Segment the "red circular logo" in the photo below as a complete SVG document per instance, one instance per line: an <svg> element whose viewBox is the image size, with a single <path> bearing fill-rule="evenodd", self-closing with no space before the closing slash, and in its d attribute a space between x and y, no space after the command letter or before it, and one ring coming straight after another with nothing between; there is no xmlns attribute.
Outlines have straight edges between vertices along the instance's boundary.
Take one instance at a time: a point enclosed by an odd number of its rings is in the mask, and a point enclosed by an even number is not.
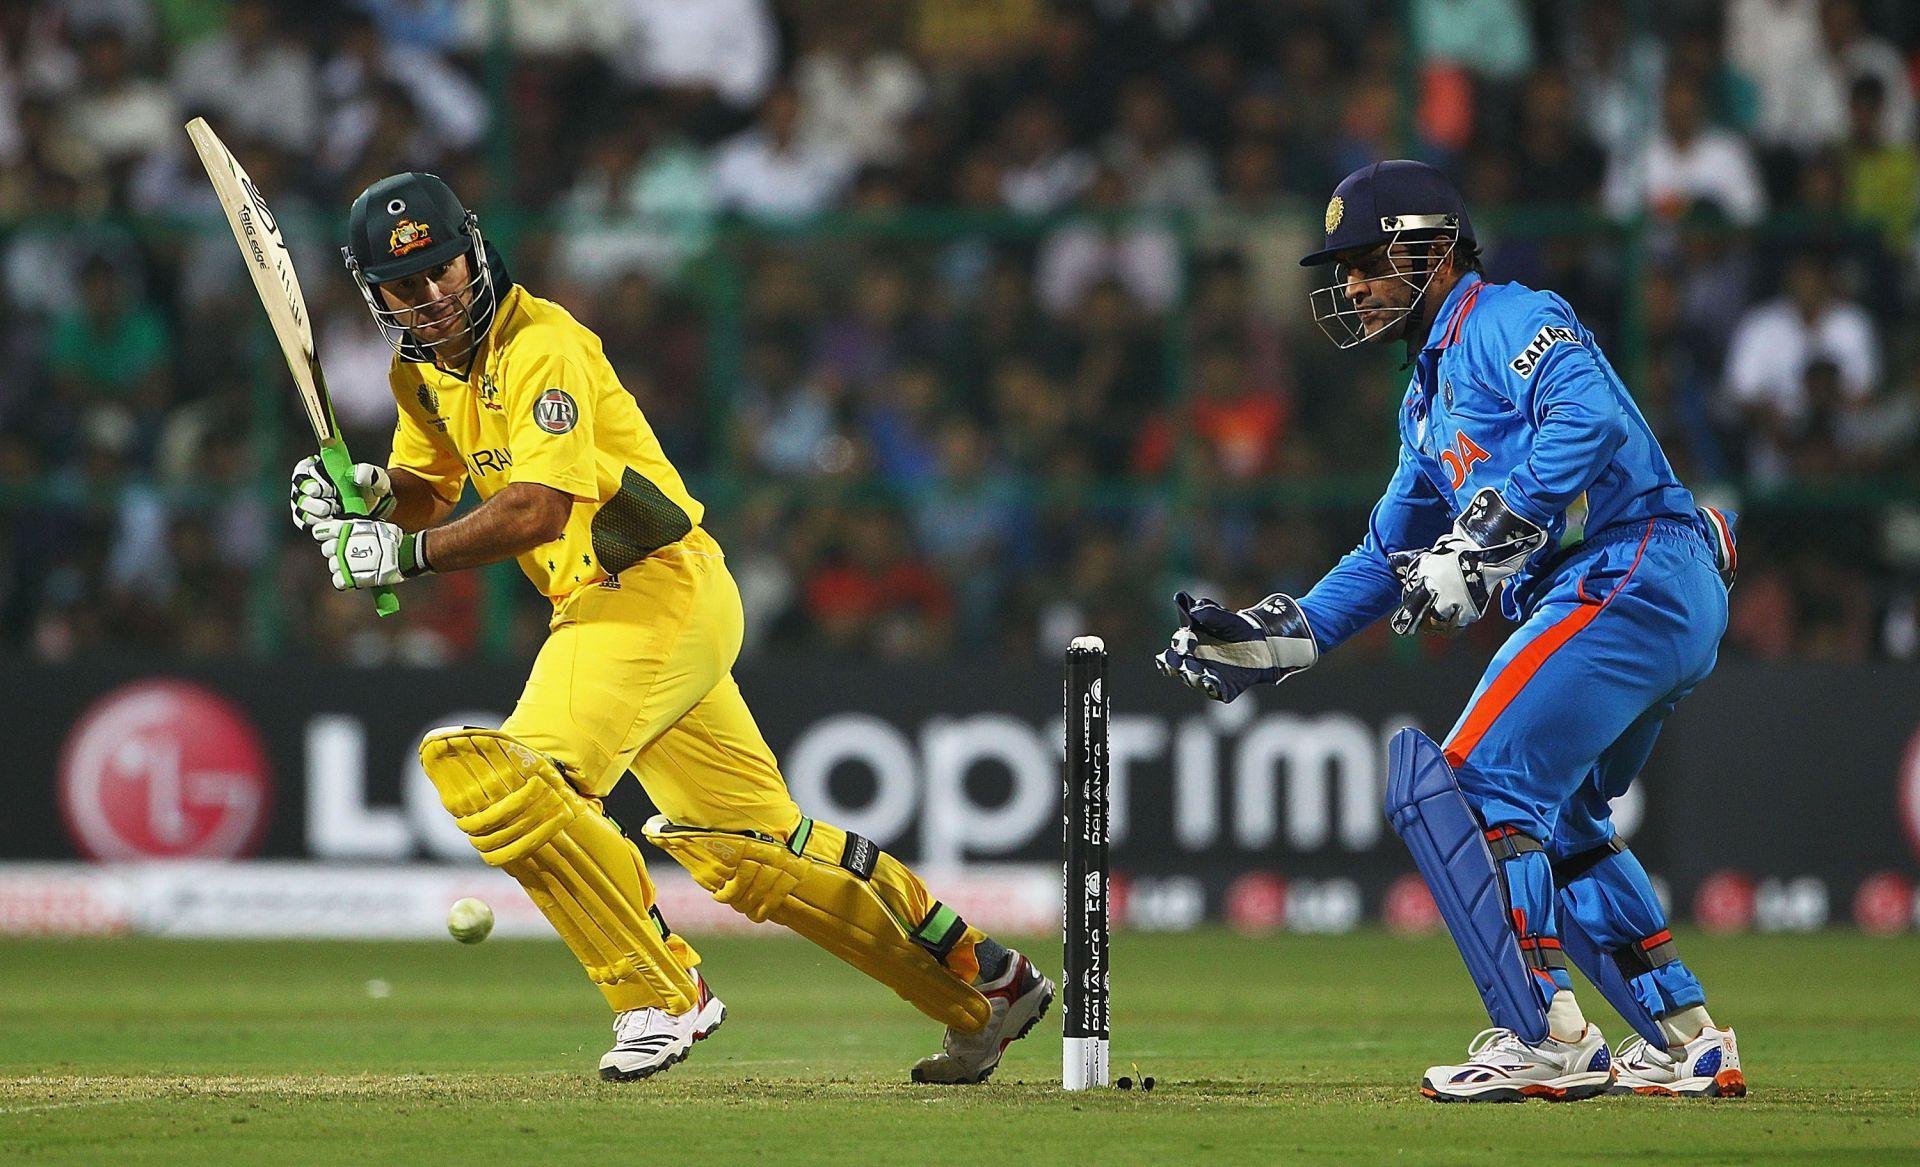
<svg viewBox="0 0 1920 1167"><path fill-rule="evenodd" d="M1276 932L1285 927L1287 916L1287 883L1281 876L1268 872L1250 872L1235 879L1226 891L1225 914L1229 925L1239 932L1256 935Z"/></svg>
<svg viewBox="0 0 1920 1167"><path fill-rule="evenodd" d="M124 686L96 702L78 722L65 744L60 769L60 802L67 827L83 855L101 861L184 858L225 859L250 854L264 830L271 801L271 781L266 756L254 726L230 701L200 686L178 681L147 681Z"/></svg>
<svg viewBox="0 0 1920 1167"><path fill-rule="evenodd" d="M1752 925L1755 913L1756 889L1754 881L1744 873L1730 869L1723 869L1708 876L1695 891L1694 914L1697 925L1709 933L1725 934L1743 931Z"/></svg>
<svg viewBox="0 0 1920 1167"><path fill-rule="evenodd" d="M1892 935L1905 931L1914 918L1914 885L1905 878L1895 872L1880 872L1867 878L1857 890L1853 903L1854 920L1862 930L1874 935Z"/></svg>
<svg viewBox="0 0 1920 1167"><path fill-rule="evenodd" d="M1443 922L1431 892L1418 874L1411 873L1399 877L1388 887L1383 904L1382 915L1387 928L1394 933L1406 935L1418 935L1430 933L1441 927Z"/></svg>

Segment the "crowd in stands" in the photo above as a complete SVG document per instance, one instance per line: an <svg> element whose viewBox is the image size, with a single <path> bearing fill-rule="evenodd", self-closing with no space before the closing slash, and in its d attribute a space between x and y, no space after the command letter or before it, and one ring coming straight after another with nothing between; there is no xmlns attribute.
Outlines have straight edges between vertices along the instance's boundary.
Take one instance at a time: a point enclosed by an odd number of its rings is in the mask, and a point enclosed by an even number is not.
<svg viewBox="0 0 1920 1167"><path fill-rule="evenodd" d="M1400 352L1337 353L1311 326L1299 256L1317 244L1325 199L1342 174L1373 159L1414 154L1454 174L1475 214L1490 276L1560 291L1600 336L1688 484L1742 512L1743 564L1726 651L1765 658L1902 659L1920 652L1920 385L1914 381L1920 7L1895 0L1672 0L1645 6L1554 0L570 0L0 0L0 654L59 661L124 651L217 656L276 646L345 660L435 662L538 644L546 613L516 580L468 575L410 582L402 619L376 625L360 596L334 596L282 510L285 469L310 445L182 123L205 114L241 157L293 237L337 411L363 459L384 455L391 420L386 347L337 260L346 206L373 179L407 168L441 173L480 215L516 280L587 322L710 512L749 604L749 648L926 658L961 649L1038 653L1090 629L1131 650L1164 638L1178 585L1239 602L1306 587L1352 543L1392 465ZM1497 628L1409 649L1369 635L1354 654L1482 652Z"/></svg>

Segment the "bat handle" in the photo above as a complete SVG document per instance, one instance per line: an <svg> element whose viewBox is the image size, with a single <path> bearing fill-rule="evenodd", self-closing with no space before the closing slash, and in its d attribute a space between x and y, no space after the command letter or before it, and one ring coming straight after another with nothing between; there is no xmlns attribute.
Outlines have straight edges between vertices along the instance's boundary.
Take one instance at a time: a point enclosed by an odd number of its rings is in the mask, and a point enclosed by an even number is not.
<svg viewBox="0 0 1920 1167"><path fill-rule="evenodd" d="M349 515L364 516L368 515L368 507L352 477L352 459L343 441L337 439L322 446L320 452L323 464L341 495L343 508ZM381 587L375 590L375 609L378 616L385 617L398 613L400 606L398 598L391 587Z"/></svg>

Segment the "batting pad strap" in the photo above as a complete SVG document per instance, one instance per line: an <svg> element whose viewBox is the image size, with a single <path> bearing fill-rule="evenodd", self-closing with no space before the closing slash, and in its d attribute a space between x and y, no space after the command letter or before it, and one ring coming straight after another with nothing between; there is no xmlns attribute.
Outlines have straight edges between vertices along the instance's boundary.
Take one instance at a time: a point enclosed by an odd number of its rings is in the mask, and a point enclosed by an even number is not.
<svg viewBox="0 0 1920 1167"><path fill-rule="evenodd" d="M1552 863L1553 880L1556 888L1564 888L1609 857L1626 851L1626 845L1616 837L1603 844L1562 858Z"/></svg>
<svg viewBox="0 0 1920 1167"><path fill-rule="evenodd" d="M1502 862L1514 859L1524 853L1543 852L1544 848L1540 842L1513 826L1501 826L1483 832L1490 852L1495 861Z"/></svg>
<svg viewBox="0 0 1920 1167"><path fill-rule="evenodd" d="M670 938L673 934L662 913L656 904L648 908L648 914L659 933L662 940Z"/></svg>
<svg viewBox="0 0 1920 1167"><path fill-rule="evenodd" d="M911 935L914 942L924 948L937 960L943 962L968 929L965 922L954 910L937 901L928 914L914 930Z"/></svg>
<svg viewBox="0 0 1920 1167"><path fill-rule="evenodd" d="M846 841L839 860L841 866L862 880L871 880L881 851L871 840L852 832L845 832Z"/></svg>
<svg viewBox="0 0 1920 1167"><path fill-rule="evenodd" d="M1677 945L1669 929L1663 929L1652 935L1639 939L1612 951L1615 961L1623 975L1630 978L1650 973L1661 966L1678 959Z"/></svg>
<svg viewBox="0 0 1920 1167"><path fill-rule="evenodd" d="M1565 970L1567 965L1559 938L1544 936L1523 936L1516 940L1524 962L1529 968L1544 971Z"/></svg>

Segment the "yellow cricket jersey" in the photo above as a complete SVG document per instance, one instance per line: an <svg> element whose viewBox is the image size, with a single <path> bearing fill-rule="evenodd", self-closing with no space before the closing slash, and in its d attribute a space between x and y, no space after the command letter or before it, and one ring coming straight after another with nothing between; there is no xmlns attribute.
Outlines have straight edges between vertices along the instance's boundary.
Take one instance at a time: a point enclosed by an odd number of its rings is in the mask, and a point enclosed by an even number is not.
<svg viewBox="0 0 1920 1167"><path fill-rule="evenodd" d="M513 285L503 298L468 379L427 364L395 358L388 377L400 410L389 463L427 481L438 497L456 502L469 478L484 500L513 482L536 482L574 496L575 504L563 535L518 557L521 568L555 603L577 589L616 575L695 530L704 512L665 455L633 397L620 384L596 336L561 307Z"/></svg>

